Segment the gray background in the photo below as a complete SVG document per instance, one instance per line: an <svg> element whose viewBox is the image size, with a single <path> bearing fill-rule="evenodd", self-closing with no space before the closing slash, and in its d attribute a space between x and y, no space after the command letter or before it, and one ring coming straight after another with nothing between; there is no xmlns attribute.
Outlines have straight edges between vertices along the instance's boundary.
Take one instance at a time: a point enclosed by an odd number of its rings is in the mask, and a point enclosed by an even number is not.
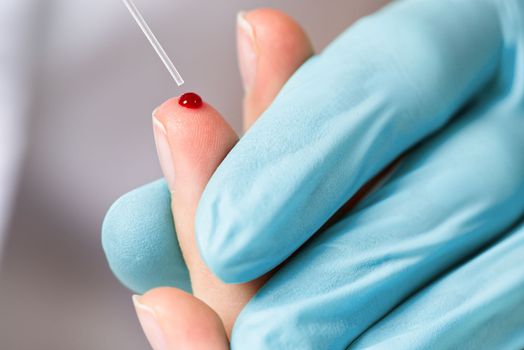
<svg viewBox="0 0 524 350"><path fill-rule="evenodd" d="M181 90L176 87L128 14L120 1L95 0L85 1L55 0L33 1L33 18L27 24L34 30L30 40L31 76L27 85L28 109L27 147L0 271L0 350L41 349L148 349L134 315L129 291L120 286L109 271L100 246L100 227L105 211L118 196L137 186L160 177L150 125L150 112L166 98L194 89L216 107L239 130L242 93L235 52L235 19L237 11L262 6L281 8L297 19L311 36L317 50L321 49L341 31L359 17L381 6L387 0L271 1L136 0L188 83Z"/></svg>

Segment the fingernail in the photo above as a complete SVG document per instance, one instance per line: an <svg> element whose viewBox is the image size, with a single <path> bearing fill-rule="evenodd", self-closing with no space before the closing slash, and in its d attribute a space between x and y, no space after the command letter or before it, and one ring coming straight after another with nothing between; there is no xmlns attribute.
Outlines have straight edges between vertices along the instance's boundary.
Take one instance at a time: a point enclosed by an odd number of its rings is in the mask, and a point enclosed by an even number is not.
<svg viewBox="0 0 524 350"><path fill-rule="evenodd" d="M167 134L165 126L155 117L155 113L157 110L153 113L153 126L155 142L158 156L163 173L166 180L168 184L170 191L174 191L175 177L175 173L174 169L173 160L170 148L167 138Z"/></svg>
<svg viewBox="0 0 524 350"><path fill-rule="evenodd" d="M163 331L157 319L156 313L154 309L140 302L140 296L134 295L132 299L139 321L146 336L151 346L155 350L168 350L166 339Z"/></svg>
<svg viewBox="0 0 524 350"><path fill-rule="evenodd" d="M255 81L257 66L257 60L258 58L256 40L256 34L254 29L250 22L246 19L245 12L239 12L237 16L237 37L238 55L240 70L245 91L247 92L251 90Z"/></svg>

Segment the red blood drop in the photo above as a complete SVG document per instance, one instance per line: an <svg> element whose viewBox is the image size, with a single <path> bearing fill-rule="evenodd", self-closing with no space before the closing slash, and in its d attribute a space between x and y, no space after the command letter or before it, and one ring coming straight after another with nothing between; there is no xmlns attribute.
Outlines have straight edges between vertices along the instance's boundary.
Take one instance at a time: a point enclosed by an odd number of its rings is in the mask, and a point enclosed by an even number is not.
<svg viewBox="0 0 524 350"><path fill-rule="evenodd" d="M179 100L179 104L184 107L192 109L197 109L201 107L202 107L203 103L202 99L200 96L195 93L189 92L191 93L186 93L181 96Z"/></svg>

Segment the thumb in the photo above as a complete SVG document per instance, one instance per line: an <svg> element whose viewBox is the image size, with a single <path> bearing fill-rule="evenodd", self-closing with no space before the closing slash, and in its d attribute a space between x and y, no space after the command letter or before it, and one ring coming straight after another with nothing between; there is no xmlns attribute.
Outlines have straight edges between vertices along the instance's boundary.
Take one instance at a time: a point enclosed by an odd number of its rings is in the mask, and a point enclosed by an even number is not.
<svg viewBox="0 0 524 350"><path fill-rule="evenodd" d="M237 20L237 40L239 64L245 92L244 103L244 128L247 130L272 102L285 83L304 62L314 54L310 41L301 26L287 15L282 12L272 9L257 9L252 11L239 13Z"/></svg>

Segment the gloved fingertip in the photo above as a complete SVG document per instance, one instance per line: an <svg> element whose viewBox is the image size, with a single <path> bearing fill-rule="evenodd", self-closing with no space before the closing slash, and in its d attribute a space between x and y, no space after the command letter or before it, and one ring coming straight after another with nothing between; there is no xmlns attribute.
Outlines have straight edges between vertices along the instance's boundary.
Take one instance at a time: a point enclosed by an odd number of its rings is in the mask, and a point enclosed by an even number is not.
<svg viewBox="0 0 524 350"><path fill-rule="evenodd" d="M213 218L219 217L226 219L225 217L217 216L208 205L208 201L206 200L201 202L197 211L195 227L198 246L203 260L214 275L223 282L229 284L234 284L247 283L260 277L269 271L261 271L258 264L258 260L252 254L246 253L246 249L250 250L243 240L250 236L246 231L241 233L225 226L227 220L220 220L220 226L214 224L215 220Z"/></svg>
<svg viewBox="0 0 524 350"><path fill-rule="evenodd" d="M108 211L102 226L102 246L111 269L117 278L127 287L135 292L142 293L153 288L161 286L175 286L187 291L191 291L187 269L181 255L172 220L170 200L170 193L164 180L160 180L139 188L124 195L115 202Z"/></svg>

